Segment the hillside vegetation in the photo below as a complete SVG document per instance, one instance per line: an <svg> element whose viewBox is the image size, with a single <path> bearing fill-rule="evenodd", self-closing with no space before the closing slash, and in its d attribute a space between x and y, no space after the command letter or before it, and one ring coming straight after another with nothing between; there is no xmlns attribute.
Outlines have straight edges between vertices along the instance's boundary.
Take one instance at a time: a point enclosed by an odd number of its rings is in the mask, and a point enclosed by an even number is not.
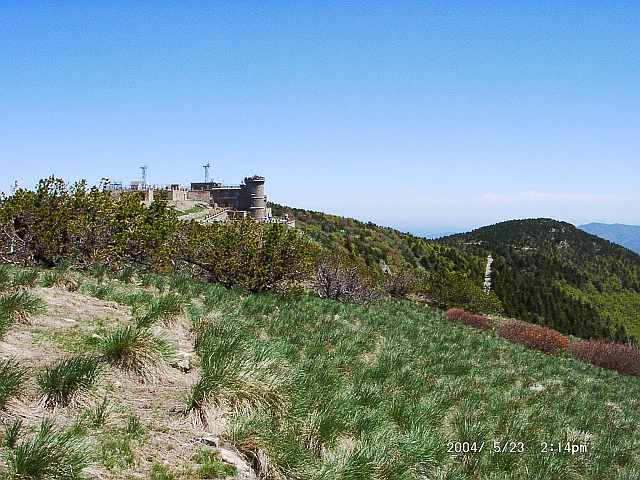
<svg viewBox="0 0 640 480"><path fill-rule="evenodd" d="M290 212L296 217L299 227L328 250L341 251L374 268L383 261L393 269L408 265L418 271L455 272L477 286L481 287L487 255L493 255L493 289L507 315L555 328L565 333L587 338L611 338L623 340L633 337L640 338L640 256L600 238L588 234L567 223L546 219L537 219L506 222L434 241L423 239L385 227L327 214L273 205L277 211ZM452 289L447 276L434 275L434 279ZM449 304L456 304L455 299L450 299Z"/></svg>
<svg viewBox="0 0 640 480"><path fill-rule="evenodd" d="M469 254L484 255L491 253L494 257L493 270L494 288L508 315L553 327L561 331L583 337L613 336L623 339L628 333L640 339L640 256L626 249L583 231L570 224L549 219L532 219L506 222L478 229L472 232L447 237L441 241Z"/></svg>
<svg viewBox="0 0 640 480"><path fill-rule="evenodd" d="M550 356L506 342L493 333L446 321L440 312L405 300L385 301L362 307L305 295L254 294L195 281L187 277L128 273L117 280L97 271L91 276L58 270L59 286L44 288L36 285L50 284L50 272L39 272L29 293L45 303L9 329L0 347L23 373L20 385L4 403L1 469L8 478L190 479L197 478L332 479L567 479L630 479L640 468L637 425L640 420L640 380L590 366L564 355ZM164 342L146 375L114 360L112 347L123 327L144 331ZM72 358L96 358L99 368L81 383L65 382L70 401L48 410L39 399L53 389L38 379ZM25 459L33 458L35 438L49 438L41 448L51 458L49 466L32 463L25 477ZM12 288L25 271L13 269L4 288ZM141 345L129 350L134 357L145 358ZM41 471L67 471L67 475L39 476ZM179 354L188 357L187 365L171 359ZM77 374L67 368L60 371L68 380ZM45 422L51 436L41 434ZM17 420L21 419L18 438L15 434Z"/></svg>

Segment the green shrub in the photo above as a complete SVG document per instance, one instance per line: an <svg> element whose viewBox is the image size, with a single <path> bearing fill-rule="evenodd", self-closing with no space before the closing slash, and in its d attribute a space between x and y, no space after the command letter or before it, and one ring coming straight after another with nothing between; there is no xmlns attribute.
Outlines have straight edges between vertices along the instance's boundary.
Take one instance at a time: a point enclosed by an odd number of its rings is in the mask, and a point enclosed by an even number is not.
<svg viewBox="0 0 640 480"><path fill-rule="evenodd" d="M82 470L89 465L88 449L84 442L70 432L55 429L53 421L49 419L43 419L39 429L30 439L25 439L18 443L14 440L14 446L6 451L4 455L8 477L14 479L45 480L49 479L72 480L80 479ZM21 434L15 433L14 439L25 437Z"/></svg>
<svg viewBox="0 0 640 480"><path fill-rule="evenodd" d="M317 248L312 242L297 231L278 224L260 224L248 218L243 220L221 224L203 225L193 222L185 223L184 228L176 232L172 240L172 248L178 261L201 270L211 282L220 283L228 287L239 286L253 292L275 289L284 282L295 282L308 279L312 276Z"/></svg>
<svg viewBox="0 0 640 480"><path fill-rule="evenodd" d="M56 406L67 406L76 395L80 395L87 392L93 387L100 372L100 366L98 360L92 357L78 356L61 360L56 364L41 371L37 378L37 382L41 396L44 401L47 408L52 408Z"/></svg>
<svg viewBox="0 0 640 480"><path fill-rule="evenodd" d="M8 401L12 398L21 396L23 386L27 379L28 369L20 364L18 361L11 359L6 359L4 360L0 360L0 409L4 409Z"/></svg>
<svg viewBox="0 0 640 480"><path fill-rule="evenodd" d="M98 348L103 360L120 369L144 376L148 376L160 370L167 360L173 357L174 351L170 344L163 339L156 336L146 329L132 326L121 326L105 336L99 343Z"/></svg>
<svg viewBox="0 0 640 480"><path fill-rule="evenodd" d="M4 294L0 299L0 314L19 322L24 322L28 321L29 317L35 315L39 314L45 311L45 304L41 299L26 291L19 291L17 292Z"/></svg>

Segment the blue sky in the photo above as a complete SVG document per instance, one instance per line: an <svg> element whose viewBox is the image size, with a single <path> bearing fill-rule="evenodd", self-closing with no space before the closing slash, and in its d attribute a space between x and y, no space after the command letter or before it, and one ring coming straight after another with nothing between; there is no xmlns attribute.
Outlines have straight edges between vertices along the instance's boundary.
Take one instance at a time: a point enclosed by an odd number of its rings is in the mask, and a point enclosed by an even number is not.
<svg viewBox="0 0 640 480"><path fill-rule="evenodd" d="M547 216L578 223L597 221L640 224L640 173L640 2L450 2L188 2L36 2L4 0L0 5L0 189L6 191L15 178L25 187L50 174L95 182L104 176L127 181L139 177L139 165L149 165L149 180L156 183L187 182L203 178L202 163L213 162L213 178L234 184L250 173L267 175L270 199L290 205L330 212L422 232L457 230L512 218Z"/></svg>

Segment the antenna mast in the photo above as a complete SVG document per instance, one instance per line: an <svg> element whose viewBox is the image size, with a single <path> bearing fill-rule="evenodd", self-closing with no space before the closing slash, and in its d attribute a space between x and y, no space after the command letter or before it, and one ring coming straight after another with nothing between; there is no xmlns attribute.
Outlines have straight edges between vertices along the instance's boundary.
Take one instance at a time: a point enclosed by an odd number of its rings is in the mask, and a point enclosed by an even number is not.
<svg viewBox="0 0 640 480"><path fill-rule="evenodd" d="M144 165L140 167L142 174L142 186L145 187L147 186L147 168L149 168L145 165Z"/></svg>
<svg viewBox="0 0 640 480"><path fill-rule="evenodd" d="M204 165L203 164L204 172L204 181L205 183L209 183L209 170L212 164L208 163Z"/></svg>

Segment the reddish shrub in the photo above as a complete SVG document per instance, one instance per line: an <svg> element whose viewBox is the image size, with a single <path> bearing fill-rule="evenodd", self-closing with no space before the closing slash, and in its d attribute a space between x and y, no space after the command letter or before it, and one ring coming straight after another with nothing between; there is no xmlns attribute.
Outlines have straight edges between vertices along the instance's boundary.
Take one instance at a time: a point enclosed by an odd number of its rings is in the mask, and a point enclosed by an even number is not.
<svg viewBox="0 0 640 480"><path fill-rule="evenodd" d="M486 330L490 328L489 320L486 316L482 315L473 314L462 309L456 308L451 308L446 313L446 318L451 321L462 323L481 329Z"/></svg>
<svg viewBox="0 0 640 480"><path fill-rule="evenodd" d="M636 347L630 344L619 343L602 340L586 340L572 343L570 349L573 356L584 361L600 367L614 370L620 373L637 376L640 376L640 350Z"/></svg>
<svg viewBox="0 0 640 480"><path fill-rule="evenodd" d="M461 319L468 313L464 310L459 308L452 308L446 311L446 318L450 321L461 321Z"/></svg>
<svg viewBox="0 0 640 480"><path fill-rule="evenodd" d="M566 336L555 330L537 325L517 320L504 320L500 322L498 330L498 335L513 342L525 345L531 348L537 349L547 353L556 353L567 350L569 342Z"/></svg>

